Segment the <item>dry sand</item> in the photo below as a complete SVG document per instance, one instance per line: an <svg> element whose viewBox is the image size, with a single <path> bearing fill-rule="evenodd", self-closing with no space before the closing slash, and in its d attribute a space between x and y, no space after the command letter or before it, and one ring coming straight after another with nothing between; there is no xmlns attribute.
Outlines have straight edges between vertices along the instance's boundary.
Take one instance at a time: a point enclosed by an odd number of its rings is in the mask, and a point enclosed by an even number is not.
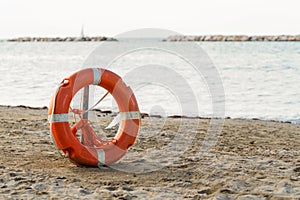
<svg viewBox="0 0 300 200"><path fill-rule="evenodd" d="M185 198L196 199L280 199L291 198L300 199L300 125L267 121L235 119L227 119L216 144L208 154L203 155L199 153L208 128L209 119L201 119L197 127L198 120L189 119L173 119L145 118L142 122L143 126L140 136L128 153L141 153L141 158L127 163L130 168L126 168L126 157L121 171L110 167L95 168L76 166L67 159L60 156L56 151L50 139L47 124L47 109L35 109L0 106L0 153L0 199L144 199L181 199ZM187 150L177 157L175 161L171 154L177 155L179 153L165 147L176 137L179 132L185 133L189 141L188 135L196 136L186 146ZM160 152L159 162L165 163L166 167L142 174L140 166L150 169L154 167L148 164L150 157L144 157L150 150L155 149ZM184 122L183 130L178 130L178 124ZM100 118L104 122L110 118ZM153 132L153 127L160 128ZM137 173L125 172L130 171L137 171Z"/></svg>

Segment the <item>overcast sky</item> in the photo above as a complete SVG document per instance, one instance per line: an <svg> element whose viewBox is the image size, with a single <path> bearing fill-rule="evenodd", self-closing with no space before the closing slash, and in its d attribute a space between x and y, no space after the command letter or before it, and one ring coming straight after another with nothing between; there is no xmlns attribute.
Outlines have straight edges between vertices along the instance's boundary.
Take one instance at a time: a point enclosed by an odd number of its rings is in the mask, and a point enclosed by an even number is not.
<svg viewBox="0 0 300 200"><path fill-rule="evenodd" d="M146 1L140 0L108 0L104 1L96 0L86 0L82 1L70 0L1 0L0 5L0 38L6 38L26 36L80 36L81 26L84 25L85 34L91 36L100 35L113 36L126 31L142 28L160 28L167 29L184 34L197 35L208 34L300 34L300 0L286 0L282 1L274 0L189 0L182 1L168 0L150 0Z"/></svg>

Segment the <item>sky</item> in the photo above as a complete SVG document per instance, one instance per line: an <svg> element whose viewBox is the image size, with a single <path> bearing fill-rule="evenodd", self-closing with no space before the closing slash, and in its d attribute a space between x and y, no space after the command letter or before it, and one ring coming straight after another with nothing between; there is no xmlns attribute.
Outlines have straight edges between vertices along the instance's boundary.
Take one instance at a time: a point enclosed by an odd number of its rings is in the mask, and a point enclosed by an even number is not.
<svg viewBox="0 0 300 200"><path fill-rule="evenodd" d="M79 36L83 25L86 36L114 36L127 31L143 28L158 28L171 30L182 34L189 35L222 34L226 35L231 34L264 35L273 34L273 35L286 34L300 34L300 1L298 0L229 0L187 0L183 1L171 0L150 0L146 1L142 0L109 0L105 1L97 0L25 0L1 0L0 5L0 38L7 38L31 36L32 37L54 37Z"/></svg>

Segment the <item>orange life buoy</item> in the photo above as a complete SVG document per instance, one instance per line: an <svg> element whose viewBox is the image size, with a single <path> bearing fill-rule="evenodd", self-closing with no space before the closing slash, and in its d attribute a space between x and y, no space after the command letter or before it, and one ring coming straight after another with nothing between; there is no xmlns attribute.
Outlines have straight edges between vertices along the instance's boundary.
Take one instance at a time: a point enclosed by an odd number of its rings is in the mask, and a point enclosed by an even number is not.
<svg viewBox="0 0 300 200"><path fill-rule="evenodd" d="M132 91L122 80L118 75L108 70L100 68L87 68L79 71L64 79L56 94L52 98L48 112L50 129L54 142L58 149L63 151L66 156L76 163L84 165L97 166L104 164L109 164L118 161L121 157L125 155L127 149L134 143L140 128L140 114L138 105L135 97ZM105 140L99 139L92 129L88 120L82 119L73 126L71 127L68 120L69 107L73 97L80 89L93 84L105 88L113 97L117 103L121 120L119 127L118 132L114 138L110 140ZM83 136L88 135L87 139L82 143L76 136L76 131L80 129Z"/></svg>

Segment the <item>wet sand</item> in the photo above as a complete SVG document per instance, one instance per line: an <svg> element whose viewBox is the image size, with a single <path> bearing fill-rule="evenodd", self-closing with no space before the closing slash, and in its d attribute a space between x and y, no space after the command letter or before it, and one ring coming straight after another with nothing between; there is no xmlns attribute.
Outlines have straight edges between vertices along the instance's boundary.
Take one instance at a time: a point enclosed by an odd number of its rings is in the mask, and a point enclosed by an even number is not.
<svg viewBox="0 0 300 200"><path fill-rule="evenodd" d="M21 107L14 107L0 106L0 199L146 199L271 199L300 198L300 125L269 121L237 119L226 119L223 129L210 151L204 154L200 154L203 143L207 135L210 119L170 119L145 117L142 121L143 126L139 137L127 154L138 155L133 162L129 157L123 160L120 165L109 167L94 168L77 166L59 155L51 142L47 125L47 109L32 109ZM112 118L108 117L98 117L104 126ZM175 142L177 136L181 142L184 138L190 142L186 143ZM168 144L173 143L179 148L168 148ZM155 154L149 155L149 152L159 152L159 155ZM182 143L186 148L182 150Z"/></svg>

